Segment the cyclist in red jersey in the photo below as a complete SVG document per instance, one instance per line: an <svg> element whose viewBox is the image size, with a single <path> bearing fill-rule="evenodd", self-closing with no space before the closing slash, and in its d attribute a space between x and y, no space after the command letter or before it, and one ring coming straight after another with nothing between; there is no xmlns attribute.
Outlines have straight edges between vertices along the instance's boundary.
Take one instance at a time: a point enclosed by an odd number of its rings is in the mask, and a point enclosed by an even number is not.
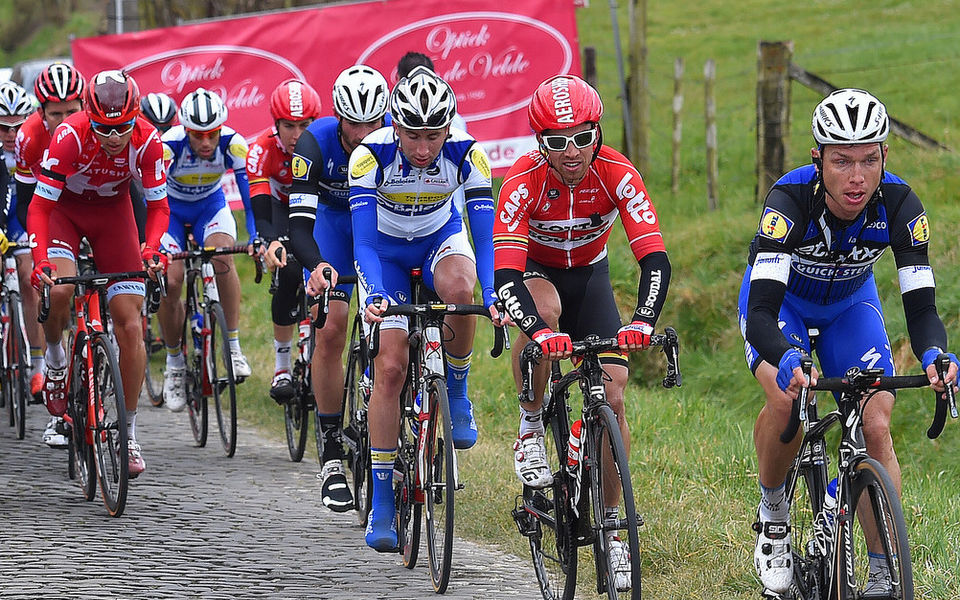
<svg viewBox="0 0 960 600"><path fill-rule="evenodd" d="M665 299L671 271L656 214L639 173L622 154L603 144L599 122L603 107L598 93L581 78L563 74L543 82L535 92L527 114L537 137L540 149L524 155L511 167L500 190L493 232L496 292L511 318L524 331L513 348L513 366L516 385L520 389L519 355L528 338L539 343L548 361L568 358L572 350L571 337L578 339L590 334L617 338L622 352L646 349ZM548 364L545 360L535 378L536 399L520 406L521 417L518 438L514 446L516 474L525 485L541 488L552 484L552 474L546 460L541 409ZM640 270L638 304L629 325L622 326L609 279L606 244L611 228L619 214ZM624 417L624 390L628 377L626 358L620 353L600 358L609 377L606 387L607 398L618 419L624 442L629 452L629 430ZM625 568L618 572L618 589L630 586L629 560L617 560ZM615 538L610 541L611 556L626 555L627 548Z"/></svg>
<svg viewBox="0 0 960 600"><path fill-rule="evenodd" d="M57 275L70 276L76 273L77 250L82 236L88 238L100 272L139 271L146 262L155 274L163 270L166 259L157 252L160 237L167 227L169 214L162 147L155 128L139 117L139 90L133 78L120 71L102 71L91 79L85 92L84 112L72 115L56 128L28 211L27 224L33 238L33 286L52 285ZM119 361L127 414L130 477L138 476L146 467L136 437L136 408L146 362L140 318L145 289L143 279L113 282L108 289L108 303L119 351ZM50 316L44 325L47 371L42 392L49 413L62 416L66 408L66 375L67 359L62 343L63 332L69 324L73 286L56 286L51 289ZM136 177L142 184L147 205L146 244L141 248L129 194L130 181Z"/></svg>
<svg viewBox="0 0 960 600"><path fill-rule="evenodd" d="M280 268L278 287L271 300L275 355L275 374L271 383L270 395L279 402L292 397L294 393L291 374L291 346L299 305L298 290L303 282L303 269L297 261L288 261L287 251L280 238L288 236L289 194L293 176L291 166L293 151L301 135L320 113L320 97L308 83L293 78L280 83L271 95L270 108L275 127L261 134L248 150L246 166L249 180L251 201L258 233L268 245L264 252L265 263L271 271ZM279 249L281 253L279 260L275 253Z"/></svg>

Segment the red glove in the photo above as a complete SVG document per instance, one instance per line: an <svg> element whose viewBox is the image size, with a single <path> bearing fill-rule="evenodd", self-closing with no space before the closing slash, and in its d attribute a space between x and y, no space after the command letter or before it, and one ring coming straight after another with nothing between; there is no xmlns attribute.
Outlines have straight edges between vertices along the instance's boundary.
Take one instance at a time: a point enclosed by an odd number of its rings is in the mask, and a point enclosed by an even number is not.
<svg viewBox="0 0 960 600"><path fill-rule="evenodd" d="M559 354L566 355L572 353L572 341L568 334L554 332L548 328L543 329L534 333L531 339L539 344L544 354Z"/></svg>
<svg viewBox="0 0 960 600"><path fill-rule="evenodd" d="M149 246L144 246L141 255L142 261L149 266L153 263L156 262L162 265L162 272L165 272L168 266L169 260L166 254L158 251Z"/></svg>
<svg viewBox="0 0 960 600"><path fill-rule="evenodd" d="M650 346L653 329L652 325L642 321L634 321L620 328L617 335L617 340L622 349L644 349Z"/></svg>
<svg viewBox="0 0 960 600"><path fill-rule="evenodd" d="M49 272L48 275L57 271L55 266L47 260L42 260L36 264L32 272L31 279L31 283L34 288L39 291L43 288L44 283L41 278L41 275L46 268Z"/></svg>

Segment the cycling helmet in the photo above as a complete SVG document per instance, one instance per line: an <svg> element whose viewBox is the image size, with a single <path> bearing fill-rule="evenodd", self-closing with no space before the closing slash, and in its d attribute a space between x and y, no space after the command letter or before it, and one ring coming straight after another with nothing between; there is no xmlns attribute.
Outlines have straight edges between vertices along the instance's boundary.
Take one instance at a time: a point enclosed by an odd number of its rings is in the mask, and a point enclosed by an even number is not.
<svg viewBox="0 0 960 600"><path fill-rule="evenodd" d="M82 98L85 85L82 75L73 66L60 62L55 62L46 67L38 76L34 85L34 93L41 105L50 102L66 102Z"/></svg>
<svg viewBox="0 0 960 600"><path fill-rule="evenodd" d="M295 79L288 79L278 85L271 95L270 104L271 114L274 120L285 119L291 121L297 121L319 117L321 101L318 94L308 83Z"/></svg>
<svg viewBox="0 0 960 600"><path fill-rule="evenodd" d="M118 125L135 119L140 113L140 99L139 88L133 77L122 71L114 70L106 70L98 73L92 77L86 89L84 103L84 109L92 121L107 125Z"/></svg>
<svg viewBox="0 0 960 600"><path fill-rule="evenodd" d="M141 99L140 105L142 114L153 124L158 127L169 127L172 123L173 119L177 116L177 106L175 102L169 95L162 93L149 93Z"/></svg>
<svg viewBox="0 0 960 600"><path fill-rule="evenodd" d="M376 70L365 65L356 65L346 69L339 74L333 86L333 102L336 113L342 117L358 123L365 123L380 120L385 114L388 108L389 94L387 82L383 75Z"/></svg>
<svg viewBox="0 0 960 600"><path fill-rule="evenodd" d="M187 95L183 100L180 107L179 116L181 124L187 129L195 131L210 131L218 128L227 120L228 109L220 97L215 93L201 87Z"/></svg>
<svg viewBox="0 0 960 600"><path fill-rule="evenodd" d="M15 126L23 123L29 115L35 111L34 105L26 91L20 86L13 82L7 81L0 84L0 117L19 117L19 121L15 123L5 123L9 126Z"/></svg>
<svg viewBox="0 0 960 600"><path fill-rule="evenodd" d="M407 129L438 129L448 126L456 113L456 98L450 86L440 77L426 67L420 66L413 69L408 76L399 81L393 91L390 101L390 109L394 122Z"/></svg>
<svg viewBox="0 0 960 600"><path fill-rule="evenodd" d="M598 92L584 80L574 75L559 75L548 79L539 85L534 94L528 109L528 117L531 128L538 134L548 129L564 129L588 122L598 123L603 113L603 105Z"/></svg>
<svg viewBox="0 0 960 600"><path fill-rule="evenodd" d="M889 121L885 106L873 95L861 89L847 88L834 91L820 102L813 113L812 126L813 135L818 144L856 144L881 143L885 141L889 132Z"/></svg>

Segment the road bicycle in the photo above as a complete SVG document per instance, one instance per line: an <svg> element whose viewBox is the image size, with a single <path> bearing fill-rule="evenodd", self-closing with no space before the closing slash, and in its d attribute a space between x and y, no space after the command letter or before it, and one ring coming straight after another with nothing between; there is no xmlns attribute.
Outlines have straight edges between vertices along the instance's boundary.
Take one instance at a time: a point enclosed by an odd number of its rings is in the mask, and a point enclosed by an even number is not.
<svg viewBox="0 0 960 600"><path fill-rule="evenodd" d="M25 439L25 419L26 407L33 397L30 392L29 377L31 366L29 351L29 344L24 323L22 300L16 259L12 253L20 246L11 242L3 256L3 278L0 290L0 332L3 342L3 349L0 357L0 401L8 407L9 425L14 427L17 439Z"/></svg>
<svg viewBox="0 0 960 600"><path fill-rule="evenodd" d="M863 598L914 599L911 557L906 526L898 493L883 465L867 455L862 428L863 411L875 393L884 390L925 387L930 384L927 375L885 376L882 369L861 369L855 366L840 378L820 378L815 386L804 388L794 401L790 422L779 438L786 444L794 438L802 422L804 431L800 449L786 479L786 492L790 506L794 580L790 590L780 595L764 591L763 598L782 600L859 600ZM948 412L957 419L957 407L951 385L943 399L938 393L935 420L926 434L932 439L940 435ZM825 439L828 432L837 424L841 428L837 459L835 496L829 489L830 473ZM833 391L839 408L822 416L818 414L817 396L812 391ZM883 568L889 575L887 583L871 577L868 553L881 558ZM943 379L950 362L948 355L941 354L936 361L939 377ZM809 378L813 361L806 356L802 361L803 371ZM870 587L882 584L890 586L878 597Z"/></svg>
<svg viewBox="0 0 960 600"><path fill-rule="evenodd" d="M543 407L544 439L554 480L552 485L542 489L525 486L512 514L520 534L528 538L534 569L542 595L547 600L572 600L576 591L579 547L592 545L596 572L596 592L613 600L621 598L641 599L641 571L638 527L643 523L636 510L627 456L616 416L606 398L604 382L609 380L600 361L601 353L619 351L618 340L591 335L573 343L573 355L580 358L579 366L563 375L558 362L553 362ZM652 335L651 345L660 347L667 359L666 374L662 381L663 388L679 387L683 382L679 367L679 341L675 330L668 327L663 334ZM629 551L631 586L629 590L618 590L616 584L618 565L608 551L610 533L620 534ZM533 400L533 368L543 356L540 346L532 341L521 352L521 403ZM580 420L579 457L567 452L571 441L570 394L574 385L579 387L583 400ZM620 497L618 512L615 516L607 512L607 498Z"/></svg>
<svg viewBox="0 0 960 600"><path fill-rule="evenodd" d="M236 385L244 380L234 376L226 319L221 305L212 258L220 255L248 253L246 244L224 247L197 247L192 236L187 233L187 249L170 255L169 260L183 260L185 264L186 309L181 338L182 350L186 361L185 390L192 433L199 448L206 445L208 430L208 398L213 397L221 443L227 457L235 455L237 426ZM255 261L257 283L262 277L260 262Z"/></svg>
<svg viewBox="0 0 960 600"><path fill-rule="evenodd" d="M366 340L363 319L363 306L358 304L350 329L349 341L346 348L346 360L342 400L343 428L342 438L346 449L345 460L351 473L351 484L357 517L361 527L365 527L371 507L373 479L372 478L368 424L367 417L372 386L371 371L372 360L369 354L369 345Z"/></svg>
<svg viewBox="0 0 960 600"><path fill-rule="evenodd" d="M115 273L94 273L91 265L81 259L79 266L80 276L60 277L54 281L55 285L74 285L74 304L75 326L70 336L67 378L67 412L64 417L70 429L68 459L71 478L78 477L85 500L93 500L98 481L103 502L110 516L119 517L124 512L129 483L126 408L115 343L111 335L107 302L107 288L114 281L149 277L146 270ZM44 322L49 314L50 286L44 286L41 293L40 321Z"/></svg>
<svg viewBox="0 0 960 600"><path fill-rule="evenodd" d="M401 395L401 422L395 476L395 497L397 516L398 549L407 568L413 569L418 559L422 520L425 526L428 555L433 586L437 593L444 593L449 583L452 558L454 519L454 491L463 488L458 471L457 459L452 440L452 426L446 386L445 327L443 319L446 315L477 315L490 317L489 311L481 305L465 305L422 301L429 291L423 284L420 269L412 270L413 303L390 306L380 316L408 316L409 359L407 375ZM494 345L490 356L499 357L507 343L504 327L496 327ZM376 378L371 362L379 350L379 325L372 329L369 355L372 379Z"/></svg>

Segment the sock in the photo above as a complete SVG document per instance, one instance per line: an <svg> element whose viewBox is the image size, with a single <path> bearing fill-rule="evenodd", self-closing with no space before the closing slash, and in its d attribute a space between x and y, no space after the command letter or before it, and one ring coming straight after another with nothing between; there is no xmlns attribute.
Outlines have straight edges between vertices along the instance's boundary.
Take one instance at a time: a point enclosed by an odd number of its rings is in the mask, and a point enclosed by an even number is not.
<svg viewBox="0 0 960 600"><path fill-rule="evenodd" d="M283 342L275 339L274 341L275 355L275 372L286 371L291 371L291 359L290 357L292 342L288 341Z"/></svg>
<svg viewBox="0 0 960 600"><path fill-rule="evenodd" d="M136 442L136 421L137 411L130 411L128 410L126 414L127 428L128 436L128 440Z"/></svg>
<svg viewBox="0 0 960 600"><path fill-rule="evenodd" d="M397 453L397 448L386 449L371 448L371 466L373 481L372 508L378 512L378 516L382 518L388 517L392 520L395 509L394 499L393 480L394 465Z"/></svg>
<svg viewBox="0 0 960 600"><path fill-rule="evenodd" d="M886 555L868 552L869 568L870 573L889 573L889 569Z"/></svg>
<svg viewBox="0 0 960 600"><path fill-rule="evenodd" d="M785 497L785 482L774 488L768 488L760 484L761 492L761 500L759 512L759 517L761 522L784 522L788 520L789 511L789 507Z"/></svg>
<svg viewBox="0 0 960 600"><path fill-rule="evenodd" d="M342 413L334 414L318 414L321 430L323 442L322 463L343 458L343 448L340 428L342 420ZM391 471L393 462L391 462Z"/></svg>
<svg viewBox="0 0 960 600"><path fill-rule="evenodd" d="M541 434L545 431L542 419L542 407L532 411L528 411L521 404L520 409L521 418L518 437L522 437L529 433L534 432Z"/></svg>
<svg viewBox="0 0 960 600"><path fill-rule="evenodd" d="M30 346L30 354L31 366L33 373L43 373L44 369L44 353L41 347Z"/></svg>
<svg viewBox="0 0 960 600"><path fill-rule="evenodd" d="M608 521L617 519L619 515L619 506L605 506L603 510L604 515L604 519ZM616 530L606 531L608 541L618 536L618 531Z"/></svg>
<svg viewBox="0 0 960 600"><path fill-rule="evenodd" d="M186 367L185 359L180 346L165 346L166 352L166 369L181 369Z"/></svg>
<svg viewBox="0 0 960 600"><path fill-rule="evenodd" d="M55 343L53 344L48 344L46 350L44 359L48 368L59 369L65 368L67 363L65 351L62 344Z"/></svg>
<svg viewBox="0 0 960 600"><path fill-rule="evenodd" d="M241 349L239 339L239 331L237 328L232 330L228 330L229 345L230 347L231 353L241 353Z"/></svg>
<svg viewBox="0 0 960 600"><path fill-rule="evenodd" d="M470 368L472 354L471 350L466 356L460 357L447 353L447 381L448 395L452 402L451 405L455 404L455 400L463 399L467 399L467 379Z"/></svg>

